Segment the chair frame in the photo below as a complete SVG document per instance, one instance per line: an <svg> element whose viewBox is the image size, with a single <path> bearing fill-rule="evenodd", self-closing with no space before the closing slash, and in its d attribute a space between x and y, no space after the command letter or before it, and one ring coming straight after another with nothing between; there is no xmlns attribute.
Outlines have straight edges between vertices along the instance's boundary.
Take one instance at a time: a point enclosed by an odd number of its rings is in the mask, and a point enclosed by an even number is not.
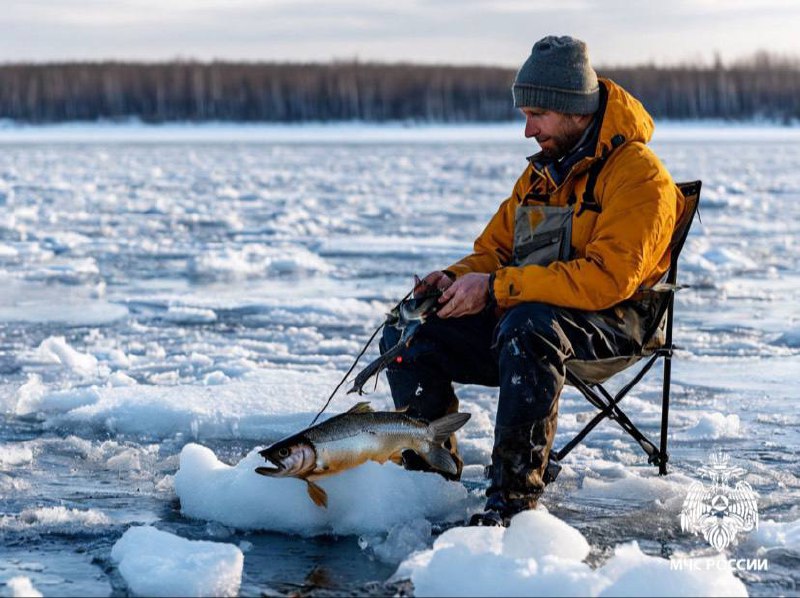
<svg viewBox="0 0 800 598"><path fill-rule="evenodd" d="M678 259L698 209L702 182L698 181L677 184L685 197L695 197L693 204L687 206L687 210L682 219L682 224L671 244L671 258L666 277L666 288L656 321L661 322L665 317L665 343L648 356L647 360L636 375L613 396L601 383L587 383L567 367L566 372L567 383L577 388L590 404L600 410L574 438L559 450L551 454L546 474L548 481L554 480L561 468L559 463L602 421L607 418L614 421L637 442L648 456L648 463L658 467L659 475L666 475L669 456L667 450L672 358L676 347L673 342L674 296L676 291L683 287L677 286ZM657 362L659 358L663 358L661 428L658 446L637 428L619 406L623 398L635 387ZM657 325L651 333L657 330Z"/></svg>

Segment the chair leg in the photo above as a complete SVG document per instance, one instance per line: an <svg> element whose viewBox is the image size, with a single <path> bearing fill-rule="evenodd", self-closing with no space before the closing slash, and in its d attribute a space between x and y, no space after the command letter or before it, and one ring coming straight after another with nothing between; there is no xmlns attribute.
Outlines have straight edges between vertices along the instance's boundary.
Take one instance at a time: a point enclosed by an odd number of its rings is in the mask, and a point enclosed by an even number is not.
<svg viewBox="0 0 800 598"><path fill-rule="evenodd" d="M667 451L670 395L671 385L671 362L674 350L673 335L674 293L671 294L667 305L666 318L667 318L665 336L663 376L662 401L662 414L660 444L658 464L659 468L659 475L667 475L667 462L669 458ZM677 272L677 265L673 265L668 282L674 283Z"/></svg>
<svg viewBox="0 0 800 598"><path fill-rule="evenodd" d="M599 411L591 420L575 437L559 450L552 449L547 474L551 478L548 482L554 480L561 468L559 464L586 435L604 419L608 418L613 420L638 443L648 456L648 462L659 467L659 475L667 475L666 464L668 460L667 447L672 346L670 342L666 348L659 349L648 361L635 377L614 396L610 395L601 383L595 386L599 394L568 369L566 373L567 380ZM659 357L664 358L662 398L662 413L660 447L656 447L630 420L617 405L651 368ZM668 329L668 337L671 337L671 320Z"/></svg>
<svg viewBox="0 0 800 598"><path fill-rule="evenodd" d="M671 375L671 362L672 356L671 351L664 358L663 382L662 397L662 413L660 439L659 462L658 461L659 471L659 475L667 475L667 469L666 464L668 460L667 446L668 438L669 406L670 401Z"/></svg>
<svg viewBox="0 0 800 598"><path fill-rule="evenodd" d="M593 389L568 370L567 377L571 384L576 387L593 406L597 407L600 411L566 446L556 453L556 459L560 461L601 421L607 417L616 421L618 425L634 439L647 454L649 463L660 466L660 453L656 445L647 438L632 422L619 407L617 403L625 396L620 392L613 398L601 384L596 385L597 390L604 396L598 395ZM648 368L654 361L655 357L648 364ZM627 394L629 387L623 390Z"/></svg>

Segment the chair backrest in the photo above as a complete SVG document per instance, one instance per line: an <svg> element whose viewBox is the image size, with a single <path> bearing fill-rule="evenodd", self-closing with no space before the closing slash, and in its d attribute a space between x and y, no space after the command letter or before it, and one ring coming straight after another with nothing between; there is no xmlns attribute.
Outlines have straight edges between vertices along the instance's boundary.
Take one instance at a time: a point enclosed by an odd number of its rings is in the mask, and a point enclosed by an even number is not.
<svg viewBox="0 0 800 598"><path fill-rule="evenodd" d="M573 359L568 362L568 369L585 383L592 384L602 383L610 377L629 367L646 355L672 342L672 310L674 293L672 289L665 291L653 291L658 302L653 320L643 336L643 348L640 354L586 362ZM684 245L699 205L701 180L677 184L685 199L684 208L674 229L669 247L670 253L670 267L662 280L669 285L675 285L677 278L677 268L679 256Z"/></svg>
<svg viewBox="0 0 800 598"><path fill-rule="evenodd" d="M698 180L677 184L685 199L684 208L675 227L669 247L670 253L670 266L663 280L669 285L675 285L677 281L677 271L679 258L695 216L698 212L700 193L702 182ZM647 351L654 350L664 345L670 345L672 341L672 313L674 302L674 288L661 293L661 299L652 325L643 338Z"/></svg>
<svg viewBox="0 0 800 598"><path fill-rule="evenodd" d="M697 181L678 183L677 184L685 199L684 209L675 227L672 239L669 246L671 263L667 276L667 283L671 284L675 284L677 277L677 266L680 253L684 245L695 216L698 210L700 193L702 182L698 180Z"/></svg>

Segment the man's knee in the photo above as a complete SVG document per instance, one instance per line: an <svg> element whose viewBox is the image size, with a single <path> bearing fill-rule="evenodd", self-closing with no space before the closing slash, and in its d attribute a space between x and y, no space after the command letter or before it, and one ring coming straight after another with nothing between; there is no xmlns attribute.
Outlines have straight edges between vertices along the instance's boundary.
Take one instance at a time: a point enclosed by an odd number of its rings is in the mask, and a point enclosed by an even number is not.
<svg viewBox="0 0 800 598"><path fill-rule="evenodd" d="M557 307L542 303L523 303L506 312L498 325L496 335L496 345L501 348L513 340L521 338L528 340L544 339L551 344L558 335L556 331L558 326Z"/></svg>

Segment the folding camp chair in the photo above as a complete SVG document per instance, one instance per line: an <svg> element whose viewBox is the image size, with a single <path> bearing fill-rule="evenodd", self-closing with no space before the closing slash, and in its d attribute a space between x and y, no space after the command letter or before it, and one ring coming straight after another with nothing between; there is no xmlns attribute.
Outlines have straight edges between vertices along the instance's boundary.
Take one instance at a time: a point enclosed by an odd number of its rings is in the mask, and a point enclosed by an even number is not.
<svg viewBox="0 0 800 598"><path fill-rule="evenodd" d="M666 475L668 458L667 447L671 374L671 361L675 347L673 340L674 292L680 288L677 284L678 260L699 204L701 181L678 184L686 200L685 209L676 227L670 244L671 262L664 281L651 291L659 294L655 325L645 335L644 348L640 354L592 362L568 361L566 369L566 382L577 388L589 402L600 410L577 435L558 451L552 451L545 478L548 482L554 480L561 468L559 463L605 418L613 420L638 443L648 456L648 462L658 467L660 475ZM660 446L648 439L631 421L619 407L619 403L643 378L659 359L663 357L663 380ZM647 359L637 374L613 396L601 383L638 362L643 358Z"/></svg>

